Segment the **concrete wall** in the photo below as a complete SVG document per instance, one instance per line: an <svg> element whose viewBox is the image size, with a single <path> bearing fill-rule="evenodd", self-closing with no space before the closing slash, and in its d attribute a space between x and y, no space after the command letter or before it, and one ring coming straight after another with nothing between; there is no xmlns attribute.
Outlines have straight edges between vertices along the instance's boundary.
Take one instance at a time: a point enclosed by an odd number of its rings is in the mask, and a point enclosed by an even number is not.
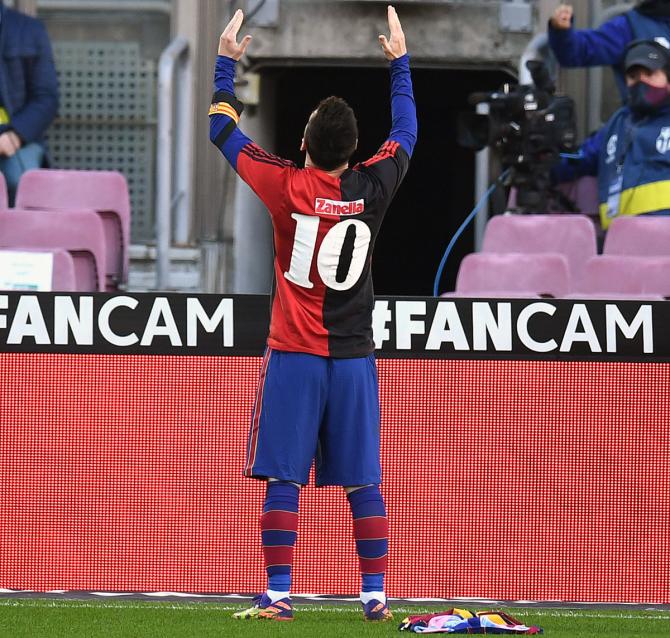
<svg viewBox="0 0 670 638"><path fill-rule="evenodd" d="M191 40L194 46L196 111L195 116L196 144L194 162L194 241L204 246L203 288L208 291L262 292L269 290L270 276L268 261L271 256L271 235L261 207L245 188L234 184L235 176L208 141L206 109L210 98L212 69L218 36L229 15L231 4L214 0L175 0L177 9L177 31ZM283 0L278 5L277 19L266 26L243 25L242 34L251 33L254 38L242 66L253 72L260 71L263 102L260 109L249 108L245 114L245 129L271 144L269 89L261 71L266 68L299 65L341 65L364 66L385 64L377 40L378 33L387 33L386 2L307 2ZM500 30L498 3L475 2L401 2L397 5L414 65L447 68L505 68L516 71L518 59L530 38L529 33L507 33ZM246 7L243 1L234 5Z"/></svg>
<svg viewBox="0 0 670 638"><path fill-rule="evenodd" d="M281 5L280 18L277 28L251 29L254 39L248 56L257 64L276 64L278 60L302 61L320 59L341 61L376 62L381 58L376 35L388 32L385 3L370 2L299 2L283 1ZM428 2L398 3L397 8L406 36L408 47L415 63L431 63L455 65L504 64L514 67L529 38L527 34L503 33L499 27L499 6L495 3L475 2L457 4Z"/></svg>

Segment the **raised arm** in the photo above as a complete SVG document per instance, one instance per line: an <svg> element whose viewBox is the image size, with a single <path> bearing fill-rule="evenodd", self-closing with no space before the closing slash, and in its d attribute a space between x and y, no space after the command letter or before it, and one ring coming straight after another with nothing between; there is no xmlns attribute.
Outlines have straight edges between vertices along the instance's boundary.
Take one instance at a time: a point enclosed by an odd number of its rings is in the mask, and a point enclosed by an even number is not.
<svg viewBox="0 0 670 638"><path fill-rule="evenodd" d="M557 8L549 22L548 31L549 43L560 64L565 67L584 67L608 65L616 65L621 62L626 47L633 38L633 34L629 21L625 15L618 16L608 21L596 29L576 30L573 26L573 10L570 5L562 4Z"/></svg>
<svg viewBox="0 0 670 638"><path fill-rule="evenodd" d="M266 152L238 129L238 123L244 107L234 94L234 82L236 62L241 58L251 41L251 36L247 35L238 44L237 36L244 17L242 10L237 10L221 35L216 63L214 82L214 94L209 112L210 120L210 139L220 150L239 175L254 191L272 212L278 186L282 183L286 176L286 170L294 167L293 163Z"/></svg>
<svg viewBox="0 0 670 638"><path fill-rule="evenodd" d="M407 51L403 30L395 9L390 5L388 9L389 39L384 35L379 35L379 40L385 56L390 62L392 127L388 139L399 143L411 157L417 138L417 118Z"/></svg>
<svg viewBox="0 0 670 638"><path fill-rule="evenodd" d="M253 142L236 127L238 123L244 107L234 94L234 83L236 63L242 56L246 50L251 40L251 35L245 36L239 44L237 40L237 35L243 20L243 14L242 10L237 10L228 24L225 28L220 37L214 77L214 94L209 112L210 118L210 139L220 150L236 171L240 150Z"/></svg>

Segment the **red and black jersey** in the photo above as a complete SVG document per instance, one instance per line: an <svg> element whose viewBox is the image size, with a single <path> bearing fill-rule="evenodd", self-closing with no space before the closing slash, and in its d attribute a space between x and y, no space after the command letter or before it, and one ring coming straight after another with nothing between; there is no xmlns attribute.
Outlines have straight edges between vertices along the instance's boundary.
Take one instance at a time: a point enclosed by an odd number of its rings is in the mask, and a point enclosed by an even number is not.
<svg viewBox="0 0 670 638"><path fill-rule="evenodd" d="M293 163L264 151L236 127L244 106L233 95L235 61L219 55L215 73L215 93L210 110L210 137L232 165L268 208L274 229L274 266L275 282L268 345L274 349L341 358L365 356L374 351L372 330L373 288L371 273L372 252L385 214L408 168L410 156L416 140L416 115L407 55L391 62L391 89L392 129L388 139L374 157L335 177L317 168L298 168Z"/></svg>
<svg viewBox="0 0 670 638"><path fill-rule="evenodd" d="M409 164L409 155L398 143L388 141L371 160L345 171L338 179L316 168L299 168L250 144L241 149L237 162L237 171L266 204L272 218L275 254L274 264L275 286L268 346L276 349L336 357L365 356L375 350L372 334L373 288L371 273L372 251L385 214Z"/></svg>

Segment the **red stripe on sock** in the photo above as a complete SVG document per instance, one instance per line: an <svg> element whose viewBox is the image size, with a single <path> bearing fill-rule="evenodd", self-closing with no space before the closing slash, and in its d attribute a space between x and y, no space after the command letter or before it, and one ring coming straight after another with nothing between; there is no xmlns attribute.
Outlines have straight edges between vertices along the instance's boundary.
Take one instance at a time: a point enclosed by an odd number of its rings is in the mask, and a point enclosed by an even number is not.
<svg viewBox="0 0 670 638"><path fill-rule="evenodd" d="M298 525L298 514L294 512L283 511L279 510L272 510L262 514L260 521L261 530L265 531L270 530L297 531Z"/></svg>
<svg viewBox="0 0 670 638"><path fill-rule="evenodd" d="M359 556L359 565L361 574L371 574L386 573L388 561L388 555L383 556L378 558L364 558Z"/></svg>
<svg viewBox="0 0 670 638"><path fill-rule="evenodd" d="M354 520L354 538L357 540L381 539L388 538L388 518L380 516L375 516L355 519Z"/></svg>
<svg viewBox="0 0 670 638"><path fill-rule="evenodd" d="M279 565L292 565L293 561L294 549L292 546L271 546L263 545L263 554L265 562L265 566L267 567Z"/></svg>

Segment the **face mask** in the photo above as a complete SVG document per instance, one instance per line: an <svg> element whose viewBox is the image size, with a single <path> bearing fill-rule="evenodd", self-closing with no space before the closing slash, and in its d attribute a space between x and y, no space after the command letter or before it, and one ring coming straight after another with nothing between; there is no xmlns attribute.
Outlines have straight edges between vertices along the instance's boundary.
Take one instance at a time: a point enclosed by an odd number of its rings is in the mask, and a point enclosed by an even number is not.
<svg viewBox="0 0 670 638"><path fill-rule="evenodd" d="M641 81L628 88L628 106L636 115L647 115L652 114L662 106L670 101L670 97L667 86L661 87L655 87Z"/></svg>

